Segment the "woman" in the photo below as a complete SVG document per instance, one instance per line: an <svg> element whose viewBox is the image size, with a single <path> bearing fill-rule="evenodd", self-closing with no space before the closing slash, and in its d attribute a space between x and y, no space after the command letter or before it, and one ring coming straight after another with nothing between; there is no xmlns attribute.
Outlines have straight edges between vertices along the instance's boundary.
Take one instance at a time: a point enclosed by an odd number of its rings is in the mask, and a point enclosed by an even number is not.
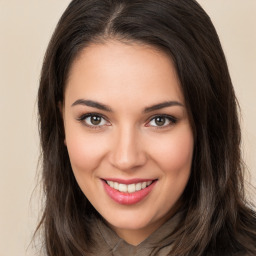
<svg viewBox="0 0 256 256"><path fill-rule="evenodd" d="M245 200L243 182L243 168L240 153L240 129L238 121L236 100L224 55L218 37L209 17L194 0L73 0L60 20L49 45L42 69L38 100L43 169L43 182L46 199L44 213L39 226L44 228L46 255L55 256L76 255L256 255L256 218L252 206Z"/></svg>

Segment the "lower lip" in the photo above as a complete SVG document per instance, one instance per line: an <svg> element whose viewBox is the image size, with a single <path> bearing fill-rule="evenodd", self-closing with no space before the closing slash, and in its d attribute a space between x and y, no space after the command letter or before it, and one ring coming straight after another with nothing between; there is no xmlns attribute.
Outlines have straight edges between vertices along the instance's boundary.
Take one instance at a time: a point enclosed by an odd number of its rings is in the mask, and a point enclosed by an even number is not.
<svg viewBox="0 0 256 256"><path fill-rule="evenodd" d="M135 204L141 201L151 192L154 187L156 183L156 181L155 181L147 187L139 191L133 192L134 193L129 193L121 192L111 187L103 180L103 185L106 192L110 197L112 199L116 202L123 205L130 205Z"/></svg>

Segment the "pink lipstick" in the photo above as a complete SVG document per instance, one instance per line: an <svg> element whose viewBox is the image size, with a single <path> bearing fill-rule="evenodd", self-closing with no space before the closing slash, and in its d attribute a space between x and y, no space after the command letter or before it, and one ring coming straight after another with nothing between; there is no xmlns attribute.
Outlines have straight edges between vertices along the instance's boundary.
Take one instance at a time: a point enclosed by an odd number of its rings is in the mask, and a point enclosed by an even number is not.
<svg viewBox="0 0 256 256"><path fill-rule="evenodd" d="M104 188L106 192L109 196L112 199L116 202L120 204L126 205L130 205L135 204L141 201L151 192L155 185L157 180L143 179L122 180L118 179L106 179L102 180Z"/></svg>

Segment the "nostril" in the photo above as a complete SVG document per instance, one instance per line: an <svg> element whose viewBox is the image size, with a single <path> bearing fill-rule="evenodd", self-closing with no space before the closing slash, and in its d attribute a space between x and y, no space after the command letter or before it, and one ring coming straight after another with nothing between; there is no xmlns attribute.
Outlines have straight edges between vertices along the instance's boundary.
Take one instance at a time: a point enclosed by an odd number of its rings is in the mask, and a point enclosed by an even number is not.
<svg viewBox="0 0 256 256"><path fill-rule="evenodd" d="M120 151L116 151L111 154L109 160L110 158L110 161L111 165L120 170L133 170L144 165L145 165L147 159L146 155L142 152L139 152L135 150L127 150L121 149Z"/></svg>

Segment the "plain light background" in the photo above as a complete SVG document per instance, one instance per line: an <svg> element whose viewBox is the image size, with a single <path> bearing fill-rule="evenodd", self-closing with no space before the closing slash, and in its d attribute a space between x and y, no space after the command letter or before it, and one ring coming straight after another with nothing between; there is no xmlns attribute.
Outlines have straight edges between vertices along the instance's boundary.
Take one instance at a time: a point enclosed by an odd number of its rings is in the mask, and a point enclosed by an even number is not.
<svg viewBox="0 0 256 256"><path fill-rule="evenodd" d="M39 200L36 192L32 197L32 192L36 184L36 172L39 153L37 125L36 95L38 87L40 70L45 50L51 35L58 20L70 1L66 0L0 0L0 112L0 236L0 256L28 256L37 255L34 249L28 246L37 221L39 209ZM251 177L246 177L256 186L256 74L256 0L200 0L200 2L213 21L221 40L227 59L236 93L240 103L242 112L243 151L245 160L251 173Z"/></svg>

